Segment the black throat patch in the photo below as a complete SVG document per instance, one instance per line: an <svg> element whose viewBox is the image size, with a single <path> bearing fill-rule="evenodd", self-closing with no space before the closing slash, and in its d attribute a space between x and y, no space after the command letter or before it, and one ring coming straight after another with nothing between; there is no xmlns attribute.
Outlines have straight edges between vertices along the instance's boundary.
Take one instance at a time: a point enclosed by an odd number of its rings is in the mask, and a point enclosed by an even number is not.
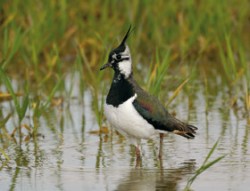
<svg viewBox="0 0 250 191"><path fill-rule="evenodd" d="M124 75L120 74L115 74L112 84L107 97L106 99L106 103L115 107L119 107L118 106L126 101L133 96L134 96L135 92L134 92L132 84L126 79L125 80Z"/></svg>

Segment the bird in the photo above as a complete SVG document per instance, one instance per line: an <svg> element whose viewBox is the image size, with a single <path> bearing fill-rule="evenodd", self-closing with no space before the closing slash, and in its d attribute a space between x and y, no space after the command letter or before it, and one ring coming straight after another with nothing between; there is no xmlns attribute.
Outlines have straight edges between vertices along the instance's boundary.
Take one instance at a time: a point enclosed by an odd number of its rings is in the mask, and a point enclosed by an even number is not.
<svg viewBox="0 0 250 191"><path fill-rule="evenodd" d="M188 139L193 139L198 128L192 125L183 122L171 115L158 98L145 91L135 80L133 76L132 61L130 50L126 42L131 32L131 26L130 26L119 46L110 51L108 58L108 62L99 69L103 70L107 68L112 68L114 72L112 81L104 106L104 114L109 124L117 130L121 134L127 138L131 144L135 146L136 160L141 160L140 144L142 139L151 139L155 134L160 134L160 143L163 143L164 134L171 132L175 134L179 135ZM159 156L161 159L162 152L160 148Z"/></svg>

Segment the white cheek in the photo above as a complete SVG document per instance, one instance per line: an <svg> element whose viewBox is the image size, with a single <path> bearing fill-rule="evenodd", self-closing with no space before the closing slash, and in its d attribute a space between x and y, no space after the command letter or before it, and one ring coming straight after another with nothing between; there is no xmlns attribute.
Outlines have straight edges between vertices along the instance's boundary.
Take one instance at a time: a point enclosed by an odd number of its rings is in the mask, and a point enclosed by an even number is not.
<svg viewBox="0 0 250 191"><path fill-rule="evenodd" d="M131 62L128 60L129 61L125 60L124 61L119 63L119 66L118 66L121 73L125 75L126 78L130 76L132 68L131 67Z"/></svg>

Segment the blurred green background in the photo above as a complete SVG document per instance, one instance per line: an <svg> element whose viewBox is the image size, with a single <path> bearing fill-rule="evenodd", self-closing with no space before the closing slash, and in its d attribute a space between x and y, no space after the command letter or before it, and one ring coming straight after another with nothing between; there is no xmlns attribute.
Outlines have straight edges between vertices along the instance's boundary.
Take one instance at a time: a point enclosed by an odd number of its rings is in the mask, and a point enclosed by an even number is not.
<svg viewBox="0 0 250 191"><path fill-rule="evenodd" d="M249 1L225 0L218 1L214 0L204 1L197 0L177 1L151 1L147 0L141 1L120 1L116 0L102 1L98 0L86 1L47 0L41 1L26 0L6 1L2 0L0 4L0 58L2 62L2 67L10 73L14 73L22 79L33 78L40 82L44 76L49 74L48 78L52 77L55 73L66 72L74 67L77 58L82 50L86 57L81 65L89 64L90 69L97 72L100 65L104 62L108 51L116 45L124 34L130 24L135 28L134 33L128 41L133 54L134 64L141 62L144 66L154 61L157 50L161 56L171 50L171 62L188 64L194 62L205 71L212 67L221 68L220 73L225 74L233 81L238 74L240 69L244 69L249 61L250 32L250 22Z"/></svg>

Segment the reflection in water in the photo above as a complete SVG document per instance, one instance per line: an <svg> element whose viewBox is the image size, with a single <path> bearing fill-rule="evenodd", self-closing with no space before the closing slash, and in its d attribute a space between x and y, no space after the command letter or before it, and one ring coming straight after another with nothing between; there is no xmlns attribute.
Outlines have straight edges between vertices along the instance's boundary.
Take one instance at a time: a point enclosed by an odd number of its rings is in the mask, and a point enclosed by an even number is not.
<svg viewBox="0 0 250 191"><path fill-rule="evenodd" d="M158 169L148 170L141 168L137 169L139 168L131 169L131 170L126 177L124 177L121 179L119 184L115 190L120 191L129 191L127 190L134 191L142 190L144 191L151 190L149 191L158 190L169 190L173 191L178 190L180 189L178 185L182 181L186 179L185 175L189 175L190 173L194 172L195 168L195 160L191 160L184 163L179 167L174 169Z"/></svg>
<svg viewBox="0 0 250 191"><path fill-rule="evenodd" d="M45 154L43 150L39 148L39 147L36 141L35 140L33 145L20 146L18 145L13 145L13 149L10 154L10 159L14 159L9 162L7 166L6 171L11 178L11 182L9 187L8 190L15 190L17 182L23 177L21 176L30 177L31 175L31 168L37 168L41 167L44 163L45 158L44 154Z"/></svg>

